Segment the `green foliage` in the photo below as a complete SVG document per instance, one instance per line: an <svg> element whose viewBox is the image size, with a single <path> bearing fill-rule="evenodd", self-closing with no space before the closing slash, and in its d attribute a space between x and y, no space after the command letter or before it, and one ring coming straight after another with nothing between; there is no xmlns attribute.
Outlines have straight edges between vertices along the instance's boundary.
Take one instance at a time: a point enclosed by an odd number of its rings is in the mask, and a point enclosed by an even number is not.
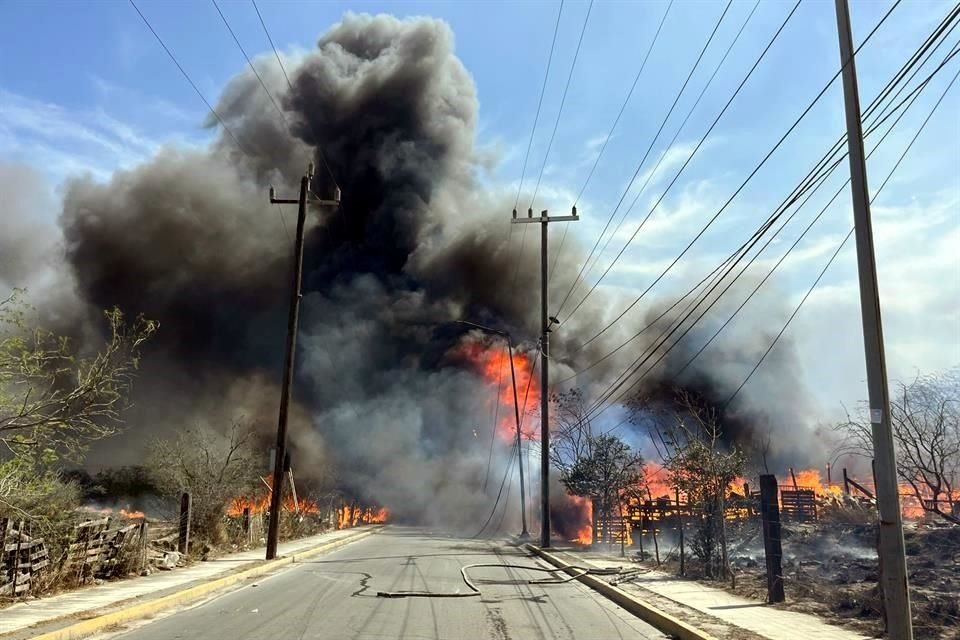
<svg viewBox="0 0 960 640"><path fill-rule="evenodd" d="M76 484L66 481L42 459L29 456L17 456L0 461L0 518L8 518L12 520L23 520L32 534L44 537L51 558L57 559L64 552L76 522L75 513L80 504L80 491Z"/></svg>
<svg viewBox="0 0 960 640"><path fill-rule="evenodd" d="M25 456L50 463L64 455L78 460L88 442L114 434L121 426L120 413L126 405L134 375L139 366L140 348L157 330L158 324L140 317L127 324L122 312L115 308L104 312L110 333L101 350L91 355L80 355L68 338L43 329L30 327L22 290L15 290L8 298L0 302L0 441L13 456Z"/></svg>
<svg viewBox="0 0 960 640"><path fill-rule="evenodd" d="M588 443L585 449L588 453L576 459L567 467L561 470L561 481L570 494L580 496L589 497L594 505L594 516L593 525L596 533L597 518L609 518L624 491L640 482L643 476L643 466L641 456L620 439L610 435L587 436Z"/></svg>

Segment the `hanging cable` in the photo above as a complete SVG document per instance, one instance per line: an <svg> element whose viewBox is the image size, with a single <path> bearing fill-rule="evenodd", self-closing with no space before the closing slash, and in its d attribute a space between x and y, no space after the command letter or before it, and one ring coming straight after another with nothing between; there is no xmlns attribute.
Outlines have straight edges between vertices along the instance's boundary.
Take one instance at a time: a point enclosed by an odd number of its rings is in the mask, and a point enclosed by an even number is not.
<svg viewBox="0 0 960 640"><path fill-rule="evenodd" d="M206 98L163 40L133 0L128 0L139 16L180 72L216 119L241 153L252 159L252 154L247 150L214 107ZM281 206L277 205L282 228L289 241L292 242L292 238L286 224Z"/></svg>
<svg viewBox="0 0 960 640"><path fill-rule="evenodd" d="M545 90L547 85L558 33L560 21L562 14L564 0L560 0L552 41L537 107L534 121L528 143L515 202L514 209L518 207L526 170L531 150L534 137L542 107Z"/></svg>
<svg viewBox="0 0 960 640"><path fill-rule="evenodd" d="M556 135L566 99L588 23L594 0L590 0L571 65L561 99L556 119L545 153L542 165L537 180L533 194L531 198L529 207L532 208L537 195L541 182Z"/></svg>
<svg viewBox="0 0 960 640"><path fill-rule="evenodd" d="M582 348L602 335L625 316L679 261L706 232L772 156L823 96L841 73L848 61L834 74L788 129L765 155L742 183L664 271L633 301L615 319L579 346ZM736 93L713 122L705 135L698 143L694 150L684 163L653 206L656 209L679 178L726 110ZM617 262L636 235L635 233L627 242L608 267L572 312L567 317L567 321L596 289ZM895 0L893 4L855 50L854 55L862 49L885 22L902 0ZM759 63L759 58L736 91L741 88ZM799 0L777 33L781 31L799 4ZM764 53L768 50L776 38L770 41Z"/></svg>
<svg viewBox="0 0 960 640"><path fill-rule="evenodd" d="M759 6L760 2L756 0L751 10L742 24L712 73L678 128L653 167L647 174L644 183L637 192L628 208L624 211L614 231L608 235L603 247L596 254L592 265L587 267L588 273L598 262L609 246L610 242L616 237L630 213L637 203L656 174L663 161L668 157L678 138L708 89ZM647 216L641 221L641 227L646 223L652 212L648 212Z"/></svg>
<svg viewBox="0 0 960 640"><path fill-rule="evenodd" d="M735 391L724 404L724 410L734 400L765 360L801 309L803 305L817 286L842 249L849 240L855 229L851 228L803 297L756 364ZM960 70L953 77L931 110L898 159L894 166L888 174L877 191L870 200L871 205L880 194L892 176L904 159L960 75Z"/></svg>
<svg viewBox="0 0 960 640"><path fill-rule="evenodd" d="M603 237L630 191L650 153L683 94L716 34L732 4L732 0L728 0L700 52L682 84L665 116L662 120L655 134L627 184L588 256L585 260L579 272L559 305L556 314L560 314L583 274L586 267L600 243Z"/></svg>
<svg viewBox="0 0 960 640"><path fill-rule="evenodd" d="M293 92L294 88L277 49L256 3L256 0L250 0L253 6L265 35L274 53L279 66L290 90ZM320 145L320 139L309 118L304 118L313 136L313 146L316 150L321 163L324 167L335 186L339 188L339 183L329 164L323 151Z"/></svg>
<svg viewBox="0 0 960 640"><path fill-rule="evenodd" d="M873 150L871 150L870 155L872 155L894 129L905 114L907 110L913 103L919 94L917 90L922 90L929 82L931 78L943 68L945 64L955 56L958 52L958 47L960 47L960 43L957 44L940 64L915 90L911 92L912 98L910 95L898 104L893 111L890 112L878 122L871 126L866 135L868 135L878 129L888 118L896 113L905 102L909 99L910 101L906 109L903 110L894 122L875 146ZM680 337L680 338L664 351L661 355L640 378L635 381L634 383L618 396L618 398L608 405L603 410L597 411L599 405L607 400L621 387L622 387L626 380L625 378L617 385L617 389L613 389L612 391L605 392L606 398L597 403L590 408L591 417L595 419L599 414L620 402L628 395L629 395L639 382L656 367L657 364L664 359L669 352L678 345L683 338L703 316L706 311L694 321ZM663 340L651 348L644 358L642 353L643 361L640 365L634 368L634 372L638 371L657 351L676 330L679 329L686 320L688 316L680 319L680 320ZM798 242L822 215L834 200L838 197L849 181L849 179L831 199L814 220L801 235L801 238L798 238ZM890 178L893 172L892 170L881 186L881 190ZM784 259L797 244L796 241L793 245L784 256ZM937 107L944 97L942 95L941 98L937 103ZM689 361L681 370L681 371L687 367L690 363ZM716 298L707 310L715 304ZM614 428L617 428L626 422L622 422ZM756 288L748 298L752 297L753 293L756 293ZM932 116L932 112L928 116L928 120ZM694 356L695 358L703 349ZM843 157L847 157L845 153ZM779 261L776 265L779 266ZM935 105L934 110L937 109ZM903 157L901 156L901 162ZM905 155L905 151L903 155ZM783 258L781 260L782 263ZM725 322L724 326L726 326Z"/></svg>
<svg viewBox="0 0 960 640"><path fill-rule="evenodd" d="M645 351L622 373L618 377L601 395L599 400L592 406L589 411L598 415L603 412L596 413L599 407L605 402L624 385L627 379L640 370L666 341L674 333L678 330L694 311L689 311L689 304L688 308L684 310L680 318L666 336L662 332L661 335L650 349ZM932 73L903 99L893 110L888 112L878 121L871 125L865 135L869 135L875 131L888 119L898 111L909 99L910 103L907 107L908 109L915 99L918 92L927 86L933 76L941 70L958 52L959 43L951 51L940 64L936 67ZM605 411L628 395L644 376L654 368L679 341L679 339L651 366L643 376L632 384L626 391L622 392L614 402L603 409ZM871 105L867 112L870 113L874 112L877 107L881 105L879 98L889 95L889 91L885 89ZM897 119L888 131L884 135L880 142L891 132L905 112L905 110ZM680 339L689 332L693 325L692 325L682 334ZM895 76L895 79L902 79L903 74L899 73ZM695 304L699 306L706 298L706 296ZM718 298L710 304L707 310L715 304ZM703 315L703 314L693 323L696 324ZM929 46L929 43L925 43L924 47ZM920 58L911 58L912 61ZM917 74L913 73L911 78ZM881 113L886 112L885 108ZM782 215L781 211L777 216ZM757 233L753 235L757 238ZM833 165L836 166L836 160Z"/></svg>
<svg viewBox="0 0 960 640"><path fill-rule="evenodd" d="M941 22L909 58L870 104L863 114L864 121L868 120L880 107L879 121L872 125L867 134L871 133L889 117L888 110L906 87L939 48L957 25L956 19L960 13L960 3L945 16ZM831 148L814 166L793 193L787 197L749 239L728 257L715 269L653 321L615 349L583 369L579 370L557 384L571 380L579 374L596 366L630 343L651 327L684 299L690 295L715 273L736 257L756 235L769 227L774 219L780 215L780 210L793 202L827 164L834 161L836 153L840 152L845 144L846 134L842 134ZM948 60L944 60L911 94L923 88ZM897 86L901 87L890 101L885 100ZM910 96L895 106L893 111L897 111Z"/></svg>

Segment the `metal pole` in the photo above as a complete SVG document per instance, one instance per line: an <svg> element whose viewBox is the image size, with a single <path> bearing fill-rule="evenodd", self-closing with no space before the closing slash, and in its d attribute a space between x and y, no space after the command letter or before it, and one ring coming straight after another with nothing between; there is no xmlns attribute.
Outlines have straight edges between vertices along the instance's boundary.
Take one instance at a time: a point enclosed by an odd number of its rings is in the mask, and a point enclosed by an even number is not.
<svg viewBox="0 0 960 640"><path fill-rule="evenodd" d="M522 532L520 537L523 539L529 538L527 523L525 495L525 484L523 466L522 462L523 454L521 443L521 422L516 381L512 347L512 338L507 334L508 349L515 407L516 433L517 454L519 469L521 510L522 520Z"/></svg>
<svg viewBox="0 0 960 640"><path fill-rule="evenodd" d="M549 500L549 436L549 370L549 334L550 328L548 314L548 221L547 212L543 211L541 221L541 324L542 328L541 347L541 507L541 548L550 548L551 526Z"/></svg>
<svg viewBox="0 0 960 640"><path fill-rule="evenodd" d="M286 356L281 396L275 453L267 542L266 559L274 559L277 554L278 540L288 421L288 411L291 393L301 290L302 270L307 194L309 190L311 175L302 176L298 204L298 216L295 246L292 283L290 294L286 347Z"/></svg>
<svg viewBox="0 0 960 640"><path fill-rule="evenodd" d="M879 552L880 576L888 637L895 640L909 640L913 639L904 541L898 491L896 462L889 406L889 392L885 360L881 318L863 142L861 115L848 4L846 0L835 0L842 69L858 264L860 297L864 339L869 402L876 470L876 489L879 518Z"/></svg>

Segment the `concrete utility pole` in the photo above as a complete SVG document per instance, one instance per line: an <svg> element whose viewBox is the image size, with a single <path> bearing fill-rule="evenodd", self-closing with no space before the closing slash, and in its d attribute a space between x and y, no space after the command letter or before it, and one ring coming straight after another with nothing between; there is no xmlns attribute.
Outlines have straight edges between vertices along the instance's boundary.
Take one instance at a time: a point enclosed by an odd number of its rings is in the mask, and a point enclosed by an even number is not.
<svg viewBox="0 0 960 640"><path fill-rule="evenodd" d="M515 371L513 362L512 337L509 333L464 320L458 320L457 323L469 326L504 337L507 341L515 409L516 441L518 453L518 460L520 484L520 496L522 523L521 539L528 539L529 535L527 523L525 481L521 444L521 422Z"/></svg>
<svg viewBox="0 0 960 640"><path fill-rule="evenodd" d="M294 253L287 331L285 363L281 395L271 494L266 554L266 560L274 559L277 554L278 538L286 455L286 441L288 422L288 414L294 370L294 363L300 303L304 245L304 232L307 205L313 174L313 166L311 163L307 172L301 179L299 196L297 200L275 198L274 189L270 187L270 202L274 204L298 204L298 217ZM321 205L338 206L340 201L339 189L335 188L334 198L330 200L309 199L313 202Z"/></svg>
<svg viewBox="0 0 960 640"><path fill-rule="evenodd" d="M875 463L877 501L879 516L879 561L887 634L892 640L912 640L913 636L896 462L889 406L889 391L885 361L882 327L863 141L861 115L848 4L846 0L835 0L845 102L860 293L869 400Z"/></svg>
<svg viewBox="0 0 960 640"><path fill-rule="evenodd" d="M542 329L541 340L541 529L540 540L541 548L549 548L551 531L549 500L549 393L549 371L548 367L549 353L549 335L552 324L559 322L548 315L548 226L550 222L573 221L579 220L574 205L571 216L561 216L549 217L547 210L542 210L540 218L532 218L532 208L528 209L527 219L518 218L516 209L513 210L512 223L541 223L541 325Z"/></svg>

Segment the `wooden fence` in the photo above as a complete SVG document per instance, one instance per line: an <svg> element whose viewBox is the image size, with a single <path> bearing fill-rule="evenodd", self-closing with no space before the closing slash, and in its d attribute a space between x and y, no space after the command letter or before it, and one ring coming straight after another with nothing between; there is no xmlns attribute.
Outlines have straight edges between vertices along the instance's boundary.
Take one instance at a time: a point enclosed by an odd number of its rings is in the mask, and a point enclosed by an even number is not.
<svg viewBox="0 0 960 640"><path fill-rule="evenodd" d="M30 535L30 529L25 521L0 518L0 596L16 598L41 591L47 584L46 578L55 572L59 582L80 583L92 578L111 578L130 571L142 571L147 560L148 524L142 520L111 529L109 518L88 520L75 525L70 541L60 557L52 561L43 538Z"/></svg>

